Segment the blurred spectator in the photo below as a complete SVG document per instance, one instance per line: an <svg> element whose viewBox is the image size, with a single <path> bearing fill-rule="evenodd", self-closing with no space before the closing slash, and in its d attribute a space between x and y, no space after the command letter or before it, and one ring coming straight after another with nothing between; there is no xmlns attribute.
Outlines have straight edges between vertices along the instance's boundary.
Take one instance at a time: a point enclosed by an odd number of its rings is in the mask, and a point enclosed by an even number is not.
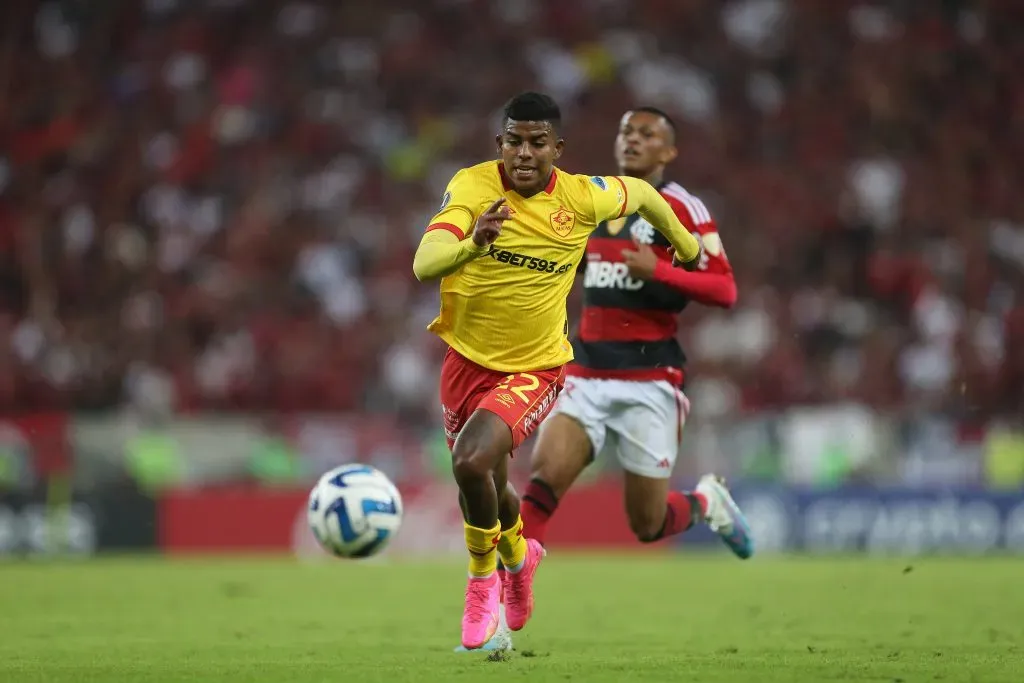
<svg viewBox="0 0 1024 683"><path fill-rule="evenodd" d="M631 103L657 104L679 118L681 155L670 174L705 199L718 217L740 285L740 303L733 313L693 309L685 315L694 404L713 414L846 400L897 411L939 411L968 422L1024 414L1024 76L1024 5L1004 0L970 2L561 0L557 3L469 0L334 2L307 0L149 0L137 3L28 0L0 8L0 330L0 410L99 409L128 403L144 409L399 410L411 424L433 424L439 344L421 330L436 308L436 293L411 279L411 252L452 171L491 155L496 110L517 89L543 87L562 101L567 115L567 170L610 171L615 122Z"/></svg>

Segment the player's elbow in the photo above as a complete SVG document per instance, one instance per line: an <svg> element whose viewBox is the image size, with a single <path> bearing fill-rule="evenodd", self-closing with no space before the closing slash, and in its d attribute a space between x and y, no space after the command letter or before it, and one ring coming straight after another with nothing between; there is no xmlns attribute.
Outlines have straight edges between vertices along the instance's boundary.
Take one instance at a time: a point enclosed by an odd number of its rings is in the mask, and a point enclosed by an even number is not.
<svg viewBox="0 0 1024 683"><path fill-rule="evenodd" d="M435 279L437 275L426 259L418 252L414 257L413 266L413 272L418 281L423 282L429 281Z"/></svg>

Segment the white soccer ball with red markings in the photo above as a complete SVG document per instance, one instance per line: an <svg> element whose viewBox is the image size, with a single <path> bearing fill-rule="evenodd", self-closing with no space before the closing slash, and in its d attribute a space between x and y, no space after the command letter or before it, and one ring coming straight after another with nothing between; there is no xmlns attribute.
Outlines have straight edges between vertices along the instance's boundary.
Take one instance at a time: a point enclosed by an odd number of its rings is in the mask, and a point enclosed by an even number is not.
<svg viewBox="0 0 1024 683"><path fill-rule="evenodd" d="M397 488L388 477L374 467L361 464L349 464L332 469L321 477L310 493L307 515L309 527L321 546L336 556L346 558L366 558L380 553L399 529L402 521L403 509L401 496Z"/></svg>

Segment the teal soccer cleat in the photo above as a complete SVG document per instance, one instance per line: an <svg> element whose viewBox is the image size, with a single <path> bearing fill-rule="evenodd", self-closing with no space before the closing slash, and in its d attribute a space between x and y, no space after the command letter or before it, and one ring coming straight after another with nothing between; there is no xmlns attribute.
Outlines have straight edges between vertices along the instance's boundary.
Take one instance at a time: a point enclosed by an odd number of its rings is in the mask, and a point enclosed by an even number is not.
<svg viewBox="0 0 1024 683"><path fill-rule="evenodd" d="M748 522L733 499L722 478L712 474L702 476L695 490L705 496L708 506L706 513L706 520L712 531L716 532L735 555L741 559L748 559L754 554L754 543Z"/></svg>

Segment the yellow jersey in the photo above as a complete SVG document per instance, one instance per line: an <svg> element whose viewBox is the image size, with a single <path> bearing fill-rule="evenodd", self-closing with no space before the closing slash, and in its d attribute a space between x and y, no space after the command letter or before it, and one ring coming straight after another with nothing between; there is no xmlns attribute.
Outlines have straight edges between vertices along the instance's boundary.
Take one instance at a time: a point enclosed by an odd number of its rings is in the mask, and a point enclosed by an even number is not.
<svg viewBox="0 0 1024 683"><path fill-rule="evenodd" d="M471 234L478 218L498 197L505 197L510 216L491 249L440 280L441 307L439 316L427 327L460 354L486 368L501 372L513 373L557 367L573 360L573 351L568 339L567 301L578 265L584 256L588 237L600 222L625 215L629 200L626 182L615 176L572 175L554 168L546 189L526 199L513 190L500 161L489 161L458 171L447 186L440 207L426 230L446 229L462 240Z"/></svg>

